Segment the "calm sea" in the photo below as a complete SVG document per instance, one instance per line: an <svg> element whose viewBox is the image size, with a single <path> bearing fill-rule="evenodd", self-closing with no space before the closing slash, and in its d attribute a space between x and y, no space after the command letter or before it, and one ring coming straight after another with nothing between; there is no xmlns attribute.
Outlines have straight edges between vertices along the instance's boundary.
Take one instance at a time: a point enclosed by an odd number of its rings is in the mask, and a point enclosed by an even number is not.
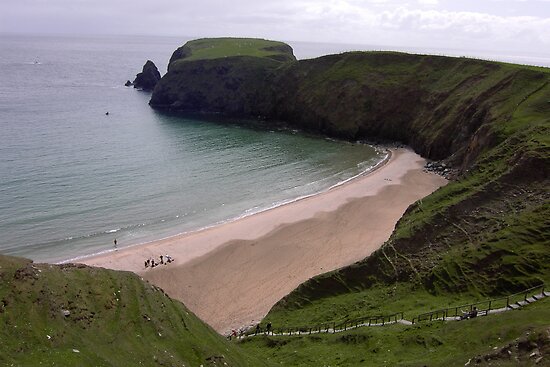
<svg viewBox="0 0 550 367"><path fill-rule="evenodd" d="M120 246L128 246L202 228L234 219L322 191L367 170L381 159L381 155L368 146L327 140L291 131L270 131L240 127L238 122L225 124L164 115L148 107L149 94L122 86L127 79L133 79L147 59L152 59L164 74L171 52L188 40L184 38L152 37L41 37L0 35L0 66L2 73L0 88L0 253L27 257L41 261L57 261L113 249L113 239L117 239ZM381 47L290 42L299 58L307 58L350 50L377 49ZM486 58L550 66L550 57L533 55L513 56L489 54ZM485 57L483 54L458 51L400 49L404 51Z"/></svg>
<svg viewBox="0 0 550 367"><path fill-rule="evenodd" d="M2 36L0 40L2 79L0 88L0 252L45 261L57 261L113 249L114 238L123 247L201 228L263 210L297 198L319 192L362 172L378 162L382 157L369 146L326 140L291 131L269 131L239 127L238 123L218 123L164 115L148 107L149 94L122 86L127 79L133 79L147 59L153 59L163 72L172 52L186 41L179 38L129 37L82 38Z"/></svg>

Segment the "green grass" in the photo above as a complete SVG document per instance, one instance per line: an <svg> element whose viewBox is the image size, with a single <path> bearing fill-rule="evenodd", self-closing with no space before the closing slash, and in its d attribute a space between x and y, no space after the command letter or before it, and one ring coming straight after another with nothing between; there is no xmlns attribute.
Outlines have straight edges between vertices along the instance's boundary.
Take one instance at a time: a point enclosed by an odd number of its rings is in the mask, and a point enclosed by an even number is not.
<svg viewBox="0 0 550 367"><path fill-rule="evenodd" d="M283 308L278 308L271 311L264 320L264 323L270 321L274 327L290 327L313 326L325 323L339 322L369 316L389 315L403 312L405 318L410 320L420 314L432 310L485 300L485 297L472 298L471 294L447 294L433 295L420 288L408 283L400 283L390 286L378 286L365 290L340 294L332 297L315 299L300 308L290 310Z"/></svg>
<svg viewBox="0 0 550 367"><path fill-rule="evenodd" d="M244 38L210 38L206 39L201 39L188 42L187 45L193 53L184 60L188 61L222 58L237 56L247 56L267 58L277 56L281 52L277 49L286 45L281 42L271 41L262 39Z"/></svg>
<svg viewBox="0 0 550 367"><path fill-rule="evenodd" d="M0 256L0 365L32 366L45 365L80 366L129 366L148 365L180 366L219 365L225 363L230 366L254 366L263 365L261 361L245 355L188 311L182 304L167 297L161 290L150 285L131 273L79 266L58 266L42 264L33 264L26 260ZM64 310L71 312L68 316L63 315Z"/></svg>
<svg viewBox="0 0 550 367"><path fill-rule="evenodd" d="M379 327L362 328L343 333L288 337L255 337L244 340L240 344L244 350L276 365L307 366L462 366L476 356L494 352L520 338L527 340L547 339L548 321L550 317L550 300L545 299L518 311L512 311L497 315L479 317L475 319L457 322L426 322L411 326L398 325ZM517 361L512 358L503 360L496 365L522 365Z"/></svg>

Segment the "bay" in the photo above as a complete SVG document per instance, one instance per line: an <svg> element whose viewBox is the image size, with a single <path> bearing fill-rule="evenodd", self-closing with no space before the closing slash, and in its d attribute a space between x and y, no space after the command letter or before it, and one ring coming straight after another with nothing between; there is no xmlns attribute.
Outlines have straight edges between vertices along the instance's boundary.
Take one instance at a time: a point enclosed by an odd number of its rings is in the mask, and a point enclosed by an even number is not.
<svg viewBox="0 0 550 367"><path fill-rule="evenodd" d="M156 112L147 105L150 94L122 86L127 79L132 79L147 59L152 59L163 73L171 53L186 39L162 37L79 37L1 36L0 66L5 72L0 89L0 253L23 256L39 261L58 261L113 249L115 237L120 248L225 222L324 190L364 171L381 159L381 155L369 146L335 141L309 136L293 131L273 131L240 127L240 122L224 123L171 116Z"/></svg>

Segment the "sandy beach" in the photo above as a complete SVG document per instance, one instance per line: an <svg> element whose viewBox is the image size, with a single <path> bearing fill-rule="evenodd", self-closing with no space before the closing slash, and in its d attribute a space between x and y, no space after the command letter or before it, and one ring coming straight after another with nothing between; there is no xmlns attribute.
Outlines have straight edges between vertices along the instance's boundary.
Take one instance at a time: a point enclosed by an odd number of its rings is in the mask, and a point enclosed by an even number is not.
<svg viewBox="0 0 550 367"><path fill-rule="evenodd" d="M348 265L364 258L380 247L390 236L396 223L410 204L428 195L448 182L443 178L423 171L424 159L408 149L392 149L389 161L375 171L323 193L225 224L200 231L127 248L82 260L85 264L135 272L152 283L164 289L170 296L183 302L189 309L219 332L225 333L232 329L254 324L263 318L274 304L304 281L316 275ZM168 254L176 260L169 264L146 269L143 262L150 257L157 257Z"/></svg>

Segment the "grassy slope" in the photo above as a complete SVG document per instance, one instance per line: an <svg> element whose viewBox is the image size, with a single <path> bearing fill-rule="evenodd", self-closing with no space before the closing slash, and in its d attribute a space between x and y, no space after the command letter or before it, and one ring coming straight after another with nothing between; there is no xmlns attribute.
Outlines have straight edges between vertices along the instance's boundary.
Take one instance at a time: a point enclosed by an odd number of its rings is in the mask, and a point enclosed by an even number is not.
<svg viewBox="0 0 550 367"><path fill-rule="evenodd" d="M375 135L407 141L429 157L445 158L461 171L457 180L410 207L387 243L370 257L356 264L308 281L276 305L265 319L276 325L300 326L361 316L403 312L410 317L430 309L471 302L509 293L544 282L550 284L550 201L548 176L550 159L550 76L548 69L530 68L472 60L423 57L409 60L405 57L378 69L376 64L389 55L381 55L364 66L359 60L364 56L351 54L351 61L345 59L304 66L288 65L315 77L310 87L305 81L291 99L313 111L311 115L324 117L323 124L329 131L339 133L330 126L340 113L347 113L345 132L367 130ZM339 344L313 338L303 346L315 355L336 353ZM410 345L399 344L401 333L377 335L400 354L405 346L409 357L400 359L414 365ZM526 319L515 315L518 323L549 325L547 316L535 313ZM458 328L444 328L448 337L459 343L469 337ZM496 318L491 325L496 333L509 329L509 318ZM367 102L356 112L348 99L360 105L372 95L383 101L379 106ZM340 97L341 108L327 92L329 88L355 97ZM438 348L453 358L460 355L450 344ZM364 355L381 363L378 352L366 349ZM354 352L369 345L369 339L360 337ZM274 348L260 343L256 346L265 353ZM400 116L398 103L406 105L406 115ZM425 332L420 328L414 338L422 338ZM393 91L393 97L381 92L387 88ZM315 103L316 98L325 101L322 108ZM413 83L417 83L416 93L410 93ZM348 358L356 358L351 347ZM393 114L392 118L384 119L384 113ZM388 105L397 108L393 112L386 109ZM305 118L291 113L288 117ZM375 92L364 91L366 85Z"/></svg>
<svg viewBox="0 0 550 367"><path fill-rule="evenodd" d="M368 259L349 268L316 278L302 286L278 306L287 307L303 304L313 299L345 292L367 289L374 284L412 281L431 293L446 292L467 292L473 295L489 295L509 292L550 279L548 244L550 234L548 195L550 104L550 74L544 69L534 71L516 66L463 59L407 56L377 70L379 83L370 71L383 61L388 62L397 55L379 54L363 66L359 61L364 55L352 55L303 66L292 65L288 68L306 69L308 75L314 75L317 88L306 86L290 99L301 102L317 93L326 103L320 107L306 100L305 107L329 119L336 107L330 107L331 99L327 92L334 79L341 86L347 84L361 90L367 83L371 90L378 90L379 99L392 98L401 104L408 104L397 88L391 97L380 94L386 84L397 83L404 92L412 87L408 80L417 79L418 100L424 103L409 109L408 123L399 129L399 114L385 120L381 112L384 106L373 107L368 111L360 106L357 112L366 128L385 138L398 138L401 130L411 130L408 140L429 155L444 156L462 171L458 179L410 208L385 246ZM368 125L371 113L381 126ZM410 65L410 73L406 75L403 64ZM346 108L348 99L344 97L341 104ZM427 67L435 72L421 73ZM370 93L364 92L358 95L367 98ZM348 81L362 79L357 85ZM359 106L360 98L351 98Z"/></svg>
<svg viewBox="0 0 550 367"><path fill-rule="evenodd" d="M535 358L528 356L536 350L544 355L542 365L548 362L550 347L550 329L548 323L550 319L550 299L545 299L521 310L464 321L444 323L440 321L410 326L397 325L382 327L363 328L343 333L293 337L254 337L240 343L244 350L277 364L300 366L464 366L471 358L475 366L478 359L485 365L487 355L492 354L493 365L502 366L533 366Z"/></svg>
<svg viewBox="0 0 550 367"><path fill-rule="evenodd" d="M261 361L245 355L194 316L180 303L165 296L162 291L146 283L134 274L73 265L58 266L32 263L27 260L0 256L0 365L35 366L40 365L85 366L131 366L144 365L185 366L213 365L250 366L262 365ZM63 316L63 310L71 311L69 316Z"/></svg>

